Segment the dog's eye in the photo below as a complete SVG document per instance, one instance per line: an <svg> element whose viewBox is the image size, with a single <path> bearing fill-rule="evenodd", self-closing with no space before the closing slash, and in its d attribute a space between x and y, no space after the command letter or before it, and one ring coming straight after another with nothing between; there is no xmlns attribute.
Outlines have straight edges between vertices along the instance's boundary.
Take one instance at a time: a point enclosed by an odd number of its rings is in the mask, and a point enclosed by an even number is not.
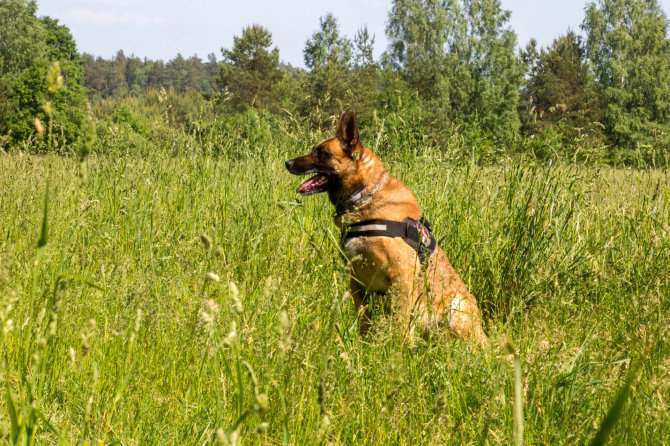
<svg viewBox="0 0 670 446"><path fill-rule="evenodd" d="M320 146L315 148L315 154L317 158L323 160L327 159L331 157L330 153L322 147Z"/></svg>

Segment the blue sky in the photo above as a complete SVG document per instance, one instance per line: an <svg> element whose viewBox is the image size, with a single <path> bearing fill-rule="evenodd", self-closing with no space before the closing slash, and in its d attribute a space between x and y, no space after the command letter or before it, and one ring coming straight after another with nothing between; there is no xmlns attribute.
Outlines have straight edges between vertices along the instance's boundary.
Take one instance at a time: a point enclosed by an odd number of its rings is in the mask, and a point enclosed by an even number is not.
<svg viewBox="0 0 670 446"><path fill-rule="evenodd" d="M188 0L38 0L39 14L54 17L70 28L81 51L108 58L122 48L127 55L132 54L144 58L170 60L179 53L186 57L196 54L202 58L213 52L221 60L221 47L231 48L234 34L239 36L244 26L254 23L261 24L270 30L282 60L293 65L304 66L302 52L305 42L318 27L319 17L330 11L339 19L341 32L350 37L364 24L376 36L375 57L379 56L387 44L384 32L391 1L377 0L342 0L327 2L315 0L285 0L281 1L261 0L223 1ZM519 45L524 46L534 36L541 45L546 45L569 28L579 32L586 0L502 0L502 7L511 11L511 26L517 32ZM670 12L670 0L660 0L661 4L666 13Z"/></svg>

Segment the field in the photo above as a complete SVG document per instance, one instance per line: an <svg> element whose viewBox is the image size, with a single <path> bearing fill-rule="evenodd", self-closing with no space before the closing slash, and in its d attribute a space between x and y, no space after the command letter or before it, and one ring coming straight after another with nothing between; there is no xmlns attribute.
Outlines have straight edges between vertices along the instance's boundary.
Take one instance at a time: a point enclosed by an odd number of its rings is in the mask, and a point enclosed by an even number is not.
<svg viewBox="0 0 670 446"><path fill-rule="evenodd" d="M451 162L448 152L418 146L390 149L373 144L391 172L414 190L432 222L442 247L483 307L490 346L484 351L472 342L455 341L440 333L408 345L394 321L377 314L369 338L358 337L353 303L346 299L347 270L338 250L338 235L325 195L298 199L294 193L299 180L285 172L283 161L304 151L318 135L291 134L260 147L247 146L232 155L170 150L139 155L115 153L91 156L83 179L76 157L0 152L0 318L2 329L0 442L27 441L34 432L37 443L146 444L359 444L511 444L515 436L515 386L523 402L523 438L525 444L582 444L593 440L608 412L613 416L612 444L669 444L670 438L670 179L667 171L628 170L506 160L495 166ZM522 376L515 381L512 350L517 352ZM614 406L620 391L629 392L623 406Z"/></svg>

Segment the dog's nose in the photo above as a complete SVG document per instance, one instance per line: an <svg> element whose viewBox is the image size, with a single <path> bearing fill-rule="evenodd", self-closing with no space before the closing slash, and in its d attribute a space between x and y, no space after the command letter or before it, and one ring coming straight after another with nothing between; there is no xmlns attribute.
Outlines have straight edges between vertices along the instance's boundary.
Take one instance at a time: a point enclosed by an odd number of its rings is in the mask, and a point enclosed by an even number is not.
<svg viewBox="0 0 670 446"><path fill-rule="evenodd" d="M293 163L291 162L294 160L287 160L285 163L286 169L290 171Z"/></svg>

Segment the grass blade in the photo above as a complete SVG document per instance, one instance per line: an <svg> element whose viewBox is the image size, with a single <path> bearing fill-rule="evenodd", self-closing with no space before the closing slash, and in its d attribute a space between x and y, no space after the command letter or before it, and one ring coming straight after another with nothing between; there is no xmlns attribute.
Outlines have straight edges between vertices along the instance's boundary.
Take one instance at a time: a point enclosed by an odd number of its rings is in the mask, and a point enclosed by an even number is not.
<svg viewBox="0 0 670 446"><path fill-rule="evenodd" d="M39 240L37 245L38 249L43 247L47 244L48 232L48 207L49 187L47 183L47 185L44 200L43 216Z"/></svg>
<svg viewBox="0 0 670 446"><path fill-rule="evenodd" d="M513 345L509 341L507 344L507 350L514 356L514 410L513 414L514 428L514 445L519 446L523 444L523 397L522 376L521 363L518 353Z"/></svg>
<svg viewBox="0 0 670 446"><path fill-rule="evenodd" d="M651 345L648 341L642 355L631 368L624 384L620 389L607 414L601 423L598 432L591 442L591 446L600 446L605 444L612 430L623 413L623 408L630 392L630 388L635 380L642 366L648 355Z"/></svg>

